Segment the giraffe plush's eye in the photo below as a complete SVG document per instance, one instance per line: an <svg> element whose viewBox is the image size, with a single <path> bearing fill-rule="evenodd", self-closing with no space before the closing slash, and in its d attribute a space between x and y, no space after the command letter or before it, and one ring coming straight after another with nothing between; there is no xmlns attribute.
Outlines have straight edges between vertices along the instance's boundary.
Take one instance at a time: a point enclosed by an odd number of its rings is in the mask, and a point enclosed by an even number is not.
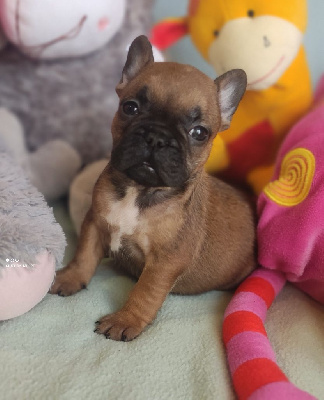
<svg viewBox="0 0 324 400"><path fill-rule="evenodd" d="M252 18L256 15L255 14L254 10L250 9L250 11L249 9L247 13L248 17Z"/></svg>
<svg viewBox="0 0 324 400"><path fill-rule="evenodd" d="M219 31L218 30L214 30L213 33L214 36L217 37L219 36Z"/></svg>

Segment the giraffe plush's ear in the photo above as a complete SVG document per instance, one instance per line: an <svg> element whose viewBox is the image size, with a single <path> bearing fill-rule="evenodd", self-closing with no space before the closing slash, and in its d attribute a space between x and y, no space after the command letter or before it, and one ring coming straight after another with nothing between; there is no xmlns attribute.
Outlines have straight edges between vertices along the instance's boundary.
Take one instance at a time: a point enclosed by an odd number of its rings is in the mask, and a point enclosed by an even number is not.
<svg viewBox="0 0 324 400"><path fill-rule="evenodd" d="M153 27L150 38L152 44L158 49L162 51L166 49L174 44L179 40L189 33L187 19L186 17L182 17L178 18L168 18L158 23Z"/></svg>
<svg viewBox="0 0 324 400"><path fill-rule="evenodd" d="M147 37L143 35L141 35L134 40L131 45L128 52L127 59L125 65L123 69L122 76L121 80L115 89L118 95L122 89L123 90L126 85L140 73L143 68L150 64L154 62L152 46Z"/></svg>
<svg viewBox="0 0 324 400"><path fill-rule="evenodd" d="M221 117L221 122L220 131L228 129L231 123L232 117L236 110L246 90L247 82L247 78L246 74L243 70L239 69L235 69L225 73L216 79L215 82L217 89L217 94L218 98Z"/></svg>

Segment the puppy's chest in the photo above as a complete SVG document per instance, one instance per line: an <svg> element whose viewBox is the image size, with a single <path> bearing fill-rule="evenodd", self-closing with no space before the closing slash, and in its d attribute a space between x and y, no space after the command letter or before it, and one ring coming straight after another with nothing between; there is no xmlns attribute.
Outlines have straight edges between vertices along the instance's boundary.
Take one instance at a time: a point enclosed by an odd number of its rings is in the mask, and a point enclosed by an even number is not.
<svg viewBox="0 0 324 400"><path fill-rule="evenodd" d="M147 224L145 218L141 213L139 208L136 204L136 201L138 193L135 188L128 188L125 196L119 200L111 201L109 205L109 210L105 216L107 222L110 235L110 248L113 253L117 253L123 250L126 241L130 241L133 245L139 247L145 254L149 249L149 241L147 229Z"/></svg>

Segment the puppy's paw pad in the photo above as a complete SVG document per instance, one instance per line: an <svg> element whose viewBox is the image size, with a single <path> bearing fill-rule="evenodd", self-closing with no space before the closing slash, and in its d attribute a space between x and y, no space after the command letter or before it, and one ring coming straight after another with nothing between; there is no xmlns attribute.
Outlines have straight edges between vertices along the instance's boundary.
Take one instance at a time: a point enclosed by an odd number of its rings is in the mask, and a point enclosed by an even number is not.
<svg viewBox="0 0 324 400"><path fill-rule="evenodd" d="M118 341L130 341L134 339L142 332L146 325L143 321L134 319L134 316L122 311L116 313L108 315L102 318L96 322L97 326L94 332L99 334L103 334L106 338Z"/></svg>

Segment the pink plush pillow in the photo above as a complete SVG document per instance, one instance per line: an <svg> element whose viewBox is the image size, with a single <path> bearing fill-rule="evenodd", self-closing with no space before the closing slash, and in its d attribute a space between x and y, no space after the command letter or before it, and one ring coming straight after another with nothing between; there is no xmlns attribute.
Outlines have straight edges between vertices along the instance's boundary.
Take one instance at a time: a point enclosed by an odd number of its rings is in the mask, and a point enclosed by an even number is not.
<svg viewBox="0 0 324 400"><path fill-rule="evenodd" d="M53 255L46 250L37 256L37 261L33 268L26 268L19 262L15 264L9 261L6 267L0 269L0 321L16 317L25 313L41 301L48 291L54 279L55 273L55 261Z"/></svg>
<svg viewBox="0 0 324 400"><path fill-rule="evenodd" d="M295 284L318 301L324 304L324 226L323 222L324 214L324 143L323 139L324 129L324 79L323 77L316 95L316 102L313 110L297 123L286 138L280 150L277 160L275 174L271 183L266 186L259 199L258 212L260 217L258 227L259 262L263 267L276 270L284 273L287 280Z"/></svg>

